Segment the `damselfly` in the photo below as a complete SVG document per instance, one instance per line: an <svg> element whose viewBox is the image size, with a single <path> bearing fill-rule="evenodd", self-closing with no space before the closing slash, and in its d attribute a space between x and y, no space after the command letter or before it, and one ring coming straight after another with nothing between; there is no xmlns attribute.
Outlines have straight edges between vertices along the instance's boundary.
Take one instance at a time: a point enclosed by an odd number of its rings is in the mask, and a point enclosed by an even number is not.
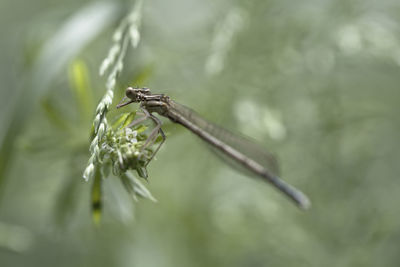
<svg viewBox="0 0 400 267"><path fill-rule="evenodd" d="M296 203L300 208L307 209L310 205L310 201L302 192L280 179L274 170L275 162L276 162L274 157L246 138L234 134L204 119L192 110L172 100L167 96L163 94L152 94L149 88L134 88L130 87L126 89L126 96L117 107L118 108L125 106L131 103L140 103L140 108L143 112L144 116L133 121L128 127L136 125L150 118L156 125L150 133L143 147L153 145L159 133L163 139L154 152L152 158L165 140L165 135L161 128L162 122L152 114L154 112L171 120L171 121L182 125L198 136L236 164L240 166L255 175L270 183ZM131 99L126 102L122 103L126 98Z"/></svg>

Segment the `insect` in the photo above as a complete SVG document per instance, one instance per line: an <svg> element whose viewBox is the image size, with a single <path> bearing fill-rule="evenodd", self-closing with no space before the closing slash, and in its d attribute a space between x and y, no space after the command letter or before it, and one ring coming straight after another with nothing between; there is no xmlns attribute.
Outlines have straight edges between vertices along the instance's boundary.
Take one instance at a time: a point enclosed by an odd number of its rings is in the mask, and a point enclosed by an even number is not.
<svg viewBox="0 0 400 267"><path fill-rule="evenodd" d="M217 125L206 120L189 108L174 101L164 94L152 94L149 88L137 88L127 87L124 99L117 105L117 109L132 103L140 103L140 108L143 112L144 116L133 121L126 127L131 127L149 119L155 122L156 126L151 131L148 138L145 143L144 147L155 144L154 143L159 133L163 138L151 157L152 159L162 145L165 140L165 135L161 128L162 122L155 116L151 113L156 113L169 119L173 122L180 124L209 144L232 163L237 165L263 180L268 182L292 200L299 207L303 209L309 208L310 202L306 195L278 177L276 169L277 164L275 158L269 153L261 149L260 146L239 135L234 134ZM127 102L122 102L128 98Z"/></svg>

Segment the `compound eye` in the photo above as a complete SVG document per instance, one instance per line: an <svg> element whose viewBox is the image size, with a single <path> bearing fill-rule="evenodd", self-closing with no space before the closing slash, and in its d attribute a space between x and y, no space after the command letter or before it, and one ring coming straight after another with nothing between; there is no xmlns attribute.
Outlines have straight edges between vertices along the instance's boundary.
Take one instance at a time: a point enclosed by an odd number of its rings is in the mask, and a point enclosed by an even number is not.
<svg viewBox="0 0 400 267"><path fill-rule="evenodd" d="M135 99L136 97L136 93L134 89L132 87L128 87L126 90L126 96L131 99Z"/></svg>

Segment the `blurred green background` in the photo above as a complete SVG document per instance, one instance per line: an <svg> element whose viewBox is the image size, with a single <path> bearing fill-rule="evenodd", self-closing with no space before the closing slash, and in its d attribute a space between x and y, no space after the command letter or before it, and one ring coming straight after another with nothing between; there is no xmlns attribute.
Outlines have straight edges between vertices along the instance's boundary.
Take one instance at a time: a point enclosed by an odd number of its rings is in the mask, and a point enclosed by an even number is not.
<svg viewBox="0 0 400 267"><path fill-rule="evenodd" d="M302 212L269 186L234 171L214 157L208 148L188 131L165 120L166 142L154 161L149 164L149 188L159 203L143 200L134 203L114 176L106 180L104 186L104 213L101 228L93 225L90 212L90 183L81 178L88 159L89 134L95 108L105 91L105 78L98 75L98 68L112 44L112 35L122 17L131 9L132 1L98 1L1 0L0 5L0 124L0 266L400 266L400 226L399 140L400 82L400 5L398 1L349 0L280 1L276 0L220 1L202 0L144 1L141 26L141 41L137 49L128 49L123 75L119 77L114 102L119 102L125 88L140 77L153 92L167 94L177 101L191 107L210 120L252 137L278 156L283 178L307 193L313 204L311 210ZM86 74L81 82L89 89L85 98L78 93L74 71L77 66Z"/></svg>

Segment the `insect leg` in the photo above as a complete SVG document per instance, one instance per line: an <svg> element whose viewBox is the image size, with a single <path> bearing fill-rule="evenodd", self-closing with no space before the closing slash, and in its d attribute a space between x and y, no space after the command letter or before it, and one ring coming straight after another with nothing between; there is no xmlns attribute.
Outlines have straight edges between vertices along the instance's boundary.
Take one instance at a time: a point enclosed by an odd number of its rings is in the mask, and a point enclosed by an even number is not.
<svg viewBox="0 0 400 267"><path fill-rule="evenodd" d="M145 118L150 118L156 125L152 130L149 135L143 146L142 145L140 154L142 154L143 150L147 147L153 145L156 140L157 136L159 132L163 140L161 142L156 149L152 154L147 162L145 166L152 160L164 142L166 138L164 133L161 128L162 123L158 118L151 114L145 109L141 109L145 114Z"/></svg>
<svg viewBox="0 0 400 267"><path fill-rule="evenodd" d="M158 132L162 138L161 142L160 143L152 154L150 158L147 162L145 166L152 160L163 144L165 142L166 138L166 137L161 127L162 124L160 120L156 117L152 115L150 117L153 121L157 123L158 126L154 129L152 130L155 132L154 130L157 130L158 127ZM149 146L153 145L156 140L156 138L152 138L151 142L149 142ZM149 138L146 142L151 138L149 136Z"/></svg>
<svg viewBox="0 0 400 267"><path fill-rule="evenodd" d="M127 126L125 127L132 127L146 120L150 117L150 113L146 111L141 107L140 107L142 111L145 111L143 116L139 118L138 118L133 121Z"/></svg>

